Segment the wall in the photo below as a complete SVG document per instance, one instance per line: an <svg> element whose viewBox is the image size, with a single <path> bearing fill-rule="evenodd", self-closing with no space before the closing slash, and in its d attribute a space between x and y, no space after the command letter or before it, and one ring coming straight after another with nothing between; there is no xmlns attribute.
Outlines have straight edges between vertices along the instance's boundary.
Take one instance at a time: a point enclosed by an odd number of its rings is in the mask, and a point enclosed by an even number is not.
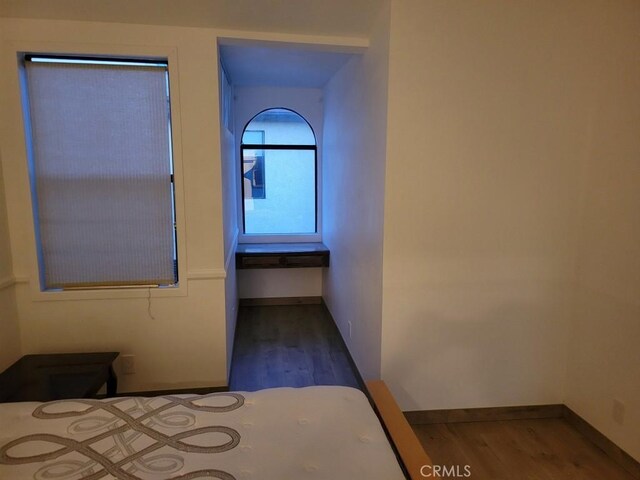
<svg viewBox="0 0 640 480"><path fill-rule="evenodd" d="M592 7L588 12L590 40L584 47L589 49L591 60L590 76L594 79L589 115L588 146L577 254L577 279L571 335L566 404L640 461L640 153L640 40L637 33L640 22L640 3L630 2L609 2L606 9ZM621 401L626 406L626 414L621 425L613 419L613 400Z"/></svg>
<svg viewBox="0 0 640 480"><path fill-rule="evenodd" d="M237 272L239 297L244 299L249 298L305 297L319 297L322 293L322 268L298 268L286 269L262 269L248 270L244 269Z"/></svg>
<svg viewBox="0 0 640 480"><path fill-rule="evenodd" d="M571 317L577 218L592 86L588 71L591 61L586 45L591 45L585 2L486 2L402 0L392 3L383 278L382 374L404 410L563 403L565 396L566 355Z"/></svg>
<svg viewBox="0 0 640 480"><path fill-rule="evenodd" d="M226 276L225 281L225 308L226 330L227 368L229 374L231 363L237 316L238 300L238 294L235 261L235 253L238 236L237 195L237 176L234 133L233 114L233 88L229 83L223 68L219 68L220 83L220 109L221 167L223 207L223 220L225 267Z"/></svg>
<svg viewBox="0 0 640 480"><path fill-rule="evenodd" d="M21 356L21 344L18 318L15 298L10 246L4 192L4 184L0 156L0 371L4 370Z"/></svg>
<svg viewBox="0 0 640 480"><path fill-rule="evenodd" d="M382 310L382 252L384 185L386 143L389 28L389 10L387 5L380 13L371 37L370 47L364 55L356 56L337 73L325 87L324 167L323 172L324 199L323 208L324 218L323 241L331 249L331 267L324 271L323 296L364 379L378 378L380 374L380 353Z"/></svg>
<svg viewBox="0 0 640 480"><path fill-rule="evenodd" d="M3 19L4 45L0 58L2 69L0 96L4 107L0 115L0 133L14 274L19 281L16 290L23 353L32 353L101 350L115 350L136 355L136 374L120 376L120 391L129 391L227 384L224 261L218 102L218 63L215 30L74 22ZM145 55L162 52L170 57L170 68L176 174L180 288L176 290L42 293L37 290L35 251L16 58L16 51L29 50L135 55Z"/></svg>
<svg viewBox="0 0 640 480"><path fill-rule="evenodd" d="M323 128L323 117L322 90L310 88L243 87L236 87L234 91L235 97L235 104L234 119L236 135L236 153L240 150L241 133L248 122L257 114L266 109L279 107L291 109L303 116L312 126L318 142L318 159L320 167L323 153L321 143ZM298 269L294 272L287 270L286 275L282 271L276 270L243 270L238 273L238 286L240 298L291 297L306 296L322 296L322 269ZM238 192L238 203L240 200ZM241 226L240 217L238 221Z"/></svg>

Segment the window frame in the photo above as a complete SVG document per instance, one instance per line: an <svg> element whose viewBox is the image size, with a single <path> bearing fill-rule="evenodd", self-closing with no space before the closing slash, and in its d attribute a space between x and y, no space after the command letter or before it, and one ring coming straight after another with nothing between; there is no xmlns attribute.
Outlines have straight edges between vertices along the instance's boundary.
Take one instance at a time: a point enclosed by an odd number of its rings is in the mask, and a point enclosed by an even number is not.
<svg viewBox="0 0 640 480"><path fill-rule="evenodd" d="M15 93L9 100L9 105L22 115L22 121L14 127L15 147L23 159L16 173L21 179L16 194L16 201L28 206L30 212L34 211L28 162L30 146L25 125L29 124L28 111L24 109L27 98L26 77L23 60L26 55L34 55L52 57L56 56L120 60L137 59L144 61L156 61L166 63L169 77L171 140L173 159L175 222L176 252L179 282L172 286L118 286L96 289L68 290L40 290L39 274L38 247L34 221L26 223L28 236L32 239L29 246L28 276L19 277L16 282L28 284L32 301L67 301L105 299L145 298L168 297L188 297L188 279L192 277L186 270L186 223L184 197L185 193L183 173L180 87L177 48L171 46L163 47L119 45L106 45L63 43L54 46L46 42L13 42L15 79L8 84ZM216 278L222 275L216 271L211 274ZM200 274L193 278L201 278Z"/></svg>
<svg viewBox="0 0 640 480"><path fill-rule="evenodd" d="M41 292L59 292L63 291L142 287L175 288L179 282L177 250L178 246L176 214L175 183L172 136L170 81L167 61L154 59L98 57L87 56L47 55L29 53L22 56L21 68L26 72L28 63L40 63L58 65L102 65L151 67L161 69L164 73L166 89L166 100L168 116L166 127L169 133L167 146L169 163L169 173L167 178L171 195L171 222L169 226L173 240L173 253L171 261L173 267L174 281L170 283L113 283L106 281L98 281L87 284L80 283L63 286L47 286L45 279L45 265L42 238L40 234L40 226L38 213L40 206L38 199L37 178L33 149L33 145L35 141L32 124L31 93L28 84L23 84L24 94L25 130L29 153L28 158L32 195L34 228L38 253L38 267Z"/></svg>
<svg viewBox="0 0 640 480"><path fill-rule="evenodd" d="M280 106L273 106L261 110L251 117L245 124L240 134L239 142L239 179L240 185L239 192L238 223L238 243L310 243L321 242L322 238L321 231L321 194L320 157L320 147L316 133L309 120L300 113L292 108ZM314 152L315 186L314 198L315 206L315 233L256 234L246 233L245 226L244 171L244 150L305 150ZM297 115L305 121L314 136L314 145L284 144L244 144L242 139L252 121L264 112L275 110L287 110ZM267 180L265 176L265 194L267 187Z"/></svg>

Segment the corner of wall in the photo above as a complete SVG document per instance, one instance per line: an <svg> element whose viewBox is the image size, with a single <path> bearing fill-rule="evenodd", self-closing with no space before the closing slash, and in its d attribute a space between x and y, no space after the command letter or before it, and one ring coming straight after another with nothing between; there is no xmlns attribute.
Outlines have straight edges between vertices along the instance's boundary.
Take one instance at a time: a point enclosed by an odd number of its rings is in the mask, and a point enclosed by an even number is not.
<svg viewBox="0 0 640 480"><path fill-rule="evenodd" d="M379 379L381 366L382 316L382 245L387 126L389 2L385 2L371 33L370 46L366 52L351 59L329 81L324 89L325 109L323 184L323 241L331 251L331 265L323 274L323 297L364 379Z"/></svg>
<svg viewBox="0 0 640 480"><path fill-rule="evenodd" d="M0 322L0 372L8 367L22 355L22 345L18 312L16 301L15 280L13 273L10 241L8 233L8 225L2 162L2 152L0 152L0 311L2 315Z"/></svg>

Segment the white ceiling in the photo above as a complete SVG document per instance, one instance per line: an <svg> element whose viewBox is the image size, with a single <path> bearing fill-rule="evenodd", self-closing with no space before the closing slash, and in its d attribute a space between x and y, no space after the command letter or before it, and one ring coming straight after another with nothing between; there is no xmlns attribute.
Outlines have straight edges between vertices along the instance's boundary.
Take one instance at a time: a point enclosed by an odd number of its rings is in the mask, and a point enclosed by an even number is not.
<svg viewBox="0 0 640 480"><path fill-rule="evenodd" d="M385 0L0 0L0 17L55 19L203 27L288 33L324 35L367 36L377 13Z"/></svg>
<svg viewBox="0 0 640 480"><path fill-rule="evenodd" d="M350 54L320 51L290 47L258 46L221 45L220 49L222 62L231 83L237 86L260 86L320 88L354 55Z"/></svg>

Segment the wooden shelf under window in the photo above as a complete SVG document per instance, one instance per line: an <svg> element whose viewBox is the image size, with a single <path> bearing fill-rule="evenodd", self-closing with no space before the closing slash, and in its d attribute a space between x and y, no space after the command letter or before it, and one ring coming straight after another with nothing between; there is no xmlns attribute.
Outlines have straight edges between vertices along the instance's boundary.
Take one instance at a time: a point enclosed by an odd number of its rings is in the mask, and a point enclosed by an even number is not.
<svg viewBox="0 0 640 480"><path fill-rule="evenodd" d="M236 269L292 268L329 267L330 251L323 243L261 243L259 244L238 244L236 251Z"/></svg>

